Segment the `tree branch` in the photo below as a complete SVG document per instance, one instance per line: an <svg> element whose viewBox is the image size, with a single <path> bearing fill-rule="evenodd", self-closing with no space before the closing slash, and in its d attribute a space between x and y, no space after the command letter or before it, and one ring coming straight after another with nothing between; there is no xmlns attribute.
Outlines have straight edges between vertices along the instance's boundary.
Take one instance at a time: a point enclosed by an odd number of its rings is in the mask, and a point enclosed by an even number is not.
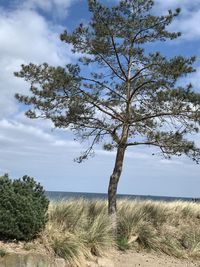
<svg viewBox="0 0 200 267"><path fill-rule="evenodd" d="M105 64L106 62L106 64L113 72L118 78L124 81L126 81L126 79L125 79L118 74L118 73L108 61L98 52L93 48L95 53L102 59Z"/></svg>
<svg viewBox="0 0 200 267"><path fill-rule="evenodd" d="M110 33L113 47L114 49L118 64L121 71L125 78L125 80L127 80L127 76L124 70L123 69L123 68L120 61L118 53L116 47L114 39L112 33Z"/></svg>
<svg viewBox="0 0 200 267"><path fill-rule="evenodd" d="M81 77L82 79L86 81L90 81L98 84L104 87L110 91L111 92L115 94L119 97L126 101L126 99L121 95L111 88L103 83L98 81L97 80L83 77Z"/></svg>
<svg viewBox="0 0 200 267"><path fill-rule="evenodd" d="M123 117L122 117L114 110L109 106L107 106L104 102L102 105L107 108L111 110L111 111L115 113L115 116L114 114L107 111L101 107L100 106L99 104L95 103L95 99L89 94L87 93L83 90L79 88L80 91L85 95L91 99L91 101L88 101L89 103L93 105L103 113L107 114L109 116L114 119L118 120L122 122L124 121Z"/></svg>

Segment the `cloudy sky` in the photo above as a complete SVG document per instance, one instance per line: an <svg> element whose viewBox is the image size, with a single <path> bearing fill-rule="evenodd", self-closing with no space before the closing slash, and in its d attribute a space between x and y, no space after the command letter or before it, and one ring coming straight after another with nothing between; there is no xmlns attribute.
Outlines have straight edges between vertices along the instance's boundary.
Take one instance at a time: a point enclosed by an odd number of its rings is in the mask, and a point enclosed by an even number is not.
<svg viewBox="0 0 200 267"><path fill-rule="evenodd" d="M114 164L114 152L105 152L99 146L96 151L96 156L81 164L74 163L73 158L77 157L86 145L75 142L71 133L67 131L59 131L54 129L49 121L31 120L25 117L21 107L14 98L15 92L28 93L28 85L23 80L14 77L13 72L19 70L21 64L26 64L30 62L39 63L47 62L52 65L63 65L76 60L68 47L59 40L59 34L65 29L72 29L81 21L87 21L88 17L87 4L86 0L0 0L0 156L0 174L9 173L11 177L16 178L26 174L34 177L43 184L46 190L90 192L107 192L108 181ZM199 167L185 157L168 160L155 156L151 157L151 150L147 148L128 149L118 192L126 194L153 195L195 197L200 197L200 182ZM179 40L159 47L162 52L170 56L181 54L189 56L197 54L196 71L182 82L192 81L195 90L199 90L200 72L200 0L178 0L156 0L155 13L164 13L170 8L182 7L182 15L170 26L171 30L180 30L183 34ZM108 3L115 0L103 0ZM200 144L196 136L196 141Z"/></svg>

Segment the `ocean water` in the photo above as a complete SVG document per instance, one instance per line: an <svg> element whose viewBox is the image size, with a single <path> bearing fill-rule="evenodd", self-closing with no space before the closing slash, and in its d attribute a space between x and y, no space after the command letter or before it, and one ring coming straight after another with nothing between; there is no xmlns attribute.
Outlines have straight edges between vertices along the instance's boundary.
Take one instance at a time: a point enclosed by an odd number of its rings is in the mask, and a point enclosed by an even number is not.
<svg viewBox="0 0 200 267"><path fill-rule="evenodd" d="M51 200L57 201L61 200L65 200L73 198L83 198L91 200L92 199L107 199L107 194L101 193L94 193L76 192L72 192L52 191L46 191L46 193L47 197ZM133 199L149 200L164 201L176 201L176 200L200 202L200 198L190 198L176 197L160 196L140 195L134 195L118 194L117 197L119 199L126 199L124 198Z"/></svg>

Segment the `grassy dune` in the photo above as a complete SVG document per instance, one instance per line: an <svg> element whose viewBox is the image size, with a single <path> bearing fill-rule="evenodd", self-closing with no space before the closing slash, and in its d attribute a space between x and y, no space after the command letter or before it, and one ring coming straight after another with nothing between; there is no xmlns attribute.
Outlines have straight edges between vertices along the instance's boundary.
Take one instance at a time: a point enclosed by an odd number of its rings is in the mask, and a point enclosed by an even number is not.
<svg viewBox="0 0 200 267"><path fill-rule="evenodd" d="M40 241L48 251L66 259L67 261L75 266L84 266L85 259L91 259L95 256L108 256L112 252L113 248L124 250L130 249L141 250L152 250L161 252L178 257L189 258L187 257L200 258L200 204L187 202L161 202L145 201L121 200L118 203L118 213L117 238L113 234L112 222L107 214L107 206L106 201L92 201L80 199L78 200L72 200L55 203L51 203L49 210L49 221L45 230L40 237Z"/></svg>
<svg viewBox="0 0 200 267"><path fill-rule="evenodd" d="M58 256L64 258L71 266L82 267L86 266L86 260L92 260L96 256L111 256L114 249L127 250L152 250L181 258L193 258L200 259L200 204L188 202L164 202L124 200L118 201L117 237L113 232L113 226L111 220L107 214L107 205L106 201L93 201L78 199L51 203L49 209L49 221L38 239L31 243L20 243L22 249L31 250L35 249L53 256ZM13 248L16 249L16 244L13 244ZM4 249L6 244L3 244Z"/></svg>

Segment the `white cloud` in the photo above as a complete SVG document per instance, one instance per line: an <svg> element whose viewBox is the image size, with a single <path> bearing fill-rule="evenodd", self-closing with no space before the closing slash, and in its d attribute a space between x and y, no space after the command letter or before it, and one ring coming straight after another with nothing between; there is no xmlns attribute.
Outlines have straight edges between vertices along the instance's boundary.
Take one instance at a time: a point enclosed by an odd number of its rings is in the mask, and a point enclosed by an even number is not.
<svg viewBox="0 0 200 267"><path fill-rule="evenodd" d="M38 12L38 8L42 8L42 6L33 7L22 5L22 1L18 1L19 4L15 5L9 10L1 8L0 17L0 90L1 94L0 103L0 173L9 172L13 178L27 173L41 180L45 177L47 182L49 176L55 177L55 173L60 169L60 173L65 173L72 164L75 156L79 155L79 144L72 141L68 141L64 131L62 138L57 131L51 131L53 125L49 121L35 120L30 120L23 116L23 107L18 104L14 97L15 92L29 94L28 84L21 79L14 77L13 71L20 71L20 64L27 64L31 62L38 64L46 62L52 65L64 65L72 61L72 55L68 46L59 40L59 34L63 31L62 27L49 21ZM38 5L52 2L64 10L69 6L70 1L38 1ZM49 6L57 13L57 9L53 5ZM51 9L45 11L51 12ZM27 3L32 1L25 1Z"/></svg>
<svg viewBox="0 0 200 267"><path fill-rule="evenodd" d="M27 64L31 62L38 63L46 62L52 65L63 65L70 61L72 55L68 46L62 43L59 39L59 34L63 29L59 26L53 25L35 11L23 9L17 9L9 12L4 10L0 14L0 67L1 71L0 80L0 89L1 93L0 106L0 117L16 114L17 110L16 102L13 95L17 92L20 93L28 92L28 85L21 79L14 77L13 72L20 70L20 64Z"/></svg>
<svg viewBox="0 0 200 267"><path fill-rule="evenodd" d="M62 146L64 149L64 147L79 148L79 144L77 142L64 140L60 139L56 134L57 133L50 133L52 134L46 132L40 127L23 124L16 121L3 119L4 120L0 120L0 141L4 142L4 146L7 141L12 145L13 150L15 150L17 146L18 147L24 148L35 147L39 149L41 149L41 144L46 146L46 148L51 146L53 150L53 147L58 147Z"/></svg>
<svg viewBox="0 0 200 267"><path fill-rule="evenodd" d="M167 10L172 9L181 8L182 11L180 15L173 23L169 28L170 30L174 31L178 31L182 32L182 36L180 40L198 40L200 37L200 29L198 26L200 23L200 1L198 0L188 1L190 0L169 0L165 1L161 0L156 0L155 3L155 10L157 14L166 14Z"/></svg>
<svg viewBox="0 0 200 267"><path fill-rule="evenodd" d="M65 18L68 14L69 7L77 1L79 0L16 0L16 6L20 7L24 9L31 10L41 10L47 13L52 17L61 19Z"/></svg>
<svg viewBox="0 0 200 267"><path fill-rule="evenodd" d="M147 153L143 152L143 150L139 148L136 149L135 148L133 152L129 151L126 151L125 157L128 159L138 160L142 160L146 159L144 160L152 159L152 155L149 153ZM115 158L116 154L116 150L112 151L108 151L101 149L95 149L95 153L98 155L104 156L108 156L113 157L113 159Z"/></svg>
<svg viewBox="0 0 200 267"><path fill-rule="evenodd" d="M12 58L13 59L27 62L31 61L39 63L46 61L46 62L57 65L66 63L66 57L69 56L69 48L65 45L59 40L59 33L62 29L59 28L46 21L44 17L33 11L27 10L17 10L10 12L5 12L1 13L0 18L0 51L1 61L3 59L8 61ZM8 63L13 64L12 61Z"/></svg>
<svg viewBox="0 0 200 267"><path fill-rule="evenodd" d="M155 0L156 5L162 10L165 11L168 9L173 8L180 8L188 10L192 10L196 8L199 8L200 4L199 5L199 0L195 0L191 1L187 0L169 0L165 1L161 0Z"/></svg>
<svg viewBox="0 0 200 267"><path fill-rule="evenodd" d="M62 139L56 132L45 131L40 127L25 124L12 120L2 119L4 120L0 120L0 175L7 172L14 178L20 177L25 174L31 175L40 181L45 185L54 184L56 189L55 180L61 177L65 178L67 171L71 170L72 173L73 158L80 154L80 145L73 141L68 140L69 138ZM59 172L59 176L57 176Z"/></svg>
<svg viewBox="0 0 200 267"><path fill-rule="evenodd" d="M172 26L172 30L180 31L182 33L182 37L180 37L184 40L199 40L200 36L200 27L196 26L199 25L200 25L200 6L199 9L197 11L193 12L186 12L184 15L184 11L180 19L175 21Z"/></svg>
<svg viewBox="0 0 200 267"><path fill-rule="evenodd" d="M185 86L187 84L191 83L193 85L193 89L197 92L200 92L200 66L198 66L197 68L196 66L196 71L193 73L184 78L181 79L180 84L180 85Z"/></svg>
<svg viewBox="0 0 200 267"><path fill-rule="evenodd" d="M9 172L12 177L17 177L27 174L31 175L38 179L44 184L47 189L68 191L102 191L106 192L107 181L112 169L116 152L111 153L97 149L97 157L83 164L77 164L73 163L73 158L79 156L81 150L80 145L70 140L70 135L66 130L61 133L57 131L50 132L53 125L48 121L38 120L30 120L24 117L22 110L24 108L19 109L14 97L15 92L28 93L28 86L23 80L14 77L13 72L19 70L21 64L48 62L52 65L63 65L72 60L72 56L68 47L60 42L58 37L60 32L63 30L61 26L53 24L37 11L42 9L43 13L48 13L48 17L54 16L61 18L66 15L70 4L74 4L74 0L12 0L19 3L10 11L1 9L0 16L0 89L1 94L0 103L0 173ZM146 151L138 149L127 153L123 176L125 180L124 185L121 192L138 193L149 194L154 186L154 175L160 176L167 181L169 177L178 176L178 172L175 169L177 164L167 165L173 161L168 162L160 160L156 157L152 157ZM192 165L184 164L184 171L179 174L180 181L185 174L185 189L191 184L191 177L187 178L187 174L197 180L191 190L200 188L197 179L199 173L199 169L194 169ZM192 19L191 7L188 5L189 1L183 0L185 15L193 23L186 29L188 33L194 22ZM173 6L180 1L162 1L163 9L167 2ZM164 194L160 185L156 194ZM169 193L174 194L171 190L164 186ZM142 187L141 192L138 188L137 183ZM180 188L180 182L174 185ZM197 27L190 32L198 31ZM194 2L196 1L190 3L192 7ZM194 16L198 10L197 7ZM181 28L180 24L177 28Z"/></svg>
<svg viewBox="0 0 200 267"><path fill-rule="evenodd" d="M181 13L177 19L173 22L169 28L172 31L178 31L182 32L182 37L178 39L181 41L188 40L196 40L200 39L200 26L199 28L200 22L200 1L198 0L155 0L155 5L153 8L154 12L158 15L166 15L169 9L175 10L177 8L181 8ZM113 0L113 2L119 2L119 0Z"/></svg>
<svg viewBox="0 0 200 267"><path fill-rule="evenodd" d="M183 163L180 159L179 161L175 160L161 159L160 162L161 164L170 165L183 165Z"/></svg>

